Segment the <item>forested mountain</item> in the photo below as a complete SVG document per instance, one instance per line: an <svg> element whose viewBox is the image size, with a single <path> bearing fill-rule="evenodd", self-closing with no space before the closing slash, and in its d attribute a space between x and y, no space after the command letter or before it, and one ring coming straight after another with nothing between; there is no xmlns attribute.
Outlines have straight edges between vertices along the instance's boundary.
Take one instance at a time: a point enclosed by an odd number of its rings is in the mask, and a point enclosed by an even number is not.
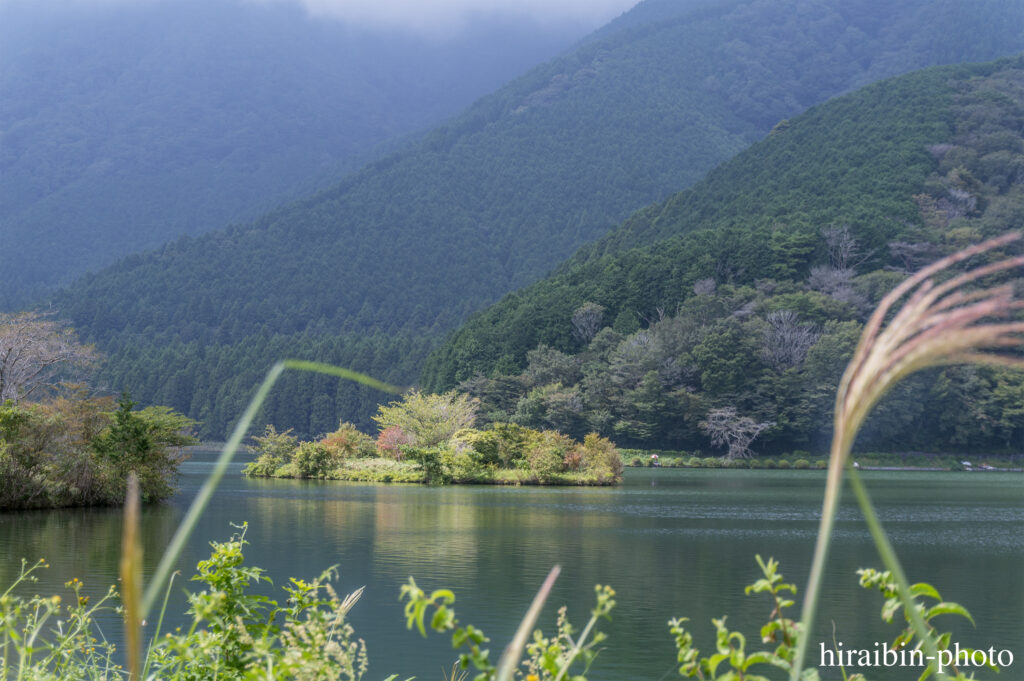
<svg viewBox="0 0 1024 681"><path fill-rule="evenodd" d="M54 301L82 332L110 355L104 378L111 385L128 387L140 401L161 400L205 421L206 436L222 433L227 423L214 416L213 394L231 402L204 365L170 347L205 347L240 372L270 365L278 339L289 339L291 353L367 370L367 355L349 352L365 334L386 334L404 347L424 349L472 312L544 274L581 245L599 237L634 210L695 182L710 168L766 134L783 119L861 83L919 66L994 56L1024 49L1024 6L1014 2L934 0L893 3L880 0L740 0L724 3L649 0L582 43L579 49L529 72L406 148L372 164L332 188L246 225L195 238L185 238L82 279ZM278 425L310 430L308 400L269 414ZM353 389L342 387L333 397L336 408L351 405ZM382 377L408 383L416 376L395 366ZM376 359L392 354L380 336L371 346ZM415 366L422 356L407 359L403 367ZM140 387L141 375L156 392Z"/></svg>
<svg viewBox="0 0 1024 681"><path fill-rule="evenodd" d="M381 143L437 123L518 74L569 47L584 31L575 25L536 26L531 22L480 18L460 32L441 38L359 26L308 16L297 4L204 0L110 3L6 0L0 3L0 179L0 308L10 308L34 294L142 248L152 248L182 234L196 234L254 218L276 206L330 184L377 154Z"/></svg>
<svg viewBox="0 0 1024 681"><path fill-rule="evenodd" d="M596 430L628 445L709 449L701 423L712 410L735 410L735 417L769 425L761 445L767 450L826 449L836 386L868 313L891 287L924 264L965 245L1024 226L1024 57L991 64L934 68L872 85L779 124L766 139L711 172L699 185L639 212L601 241L581 251L552 275L475 316L427 361L423 383L435 390L459 387L481 398L491 418L576 433ZM929 372L903 383L865 429L861 446L909 449L1018 449L1024 440L1024 373L988 367L962 367Z"/></svg>

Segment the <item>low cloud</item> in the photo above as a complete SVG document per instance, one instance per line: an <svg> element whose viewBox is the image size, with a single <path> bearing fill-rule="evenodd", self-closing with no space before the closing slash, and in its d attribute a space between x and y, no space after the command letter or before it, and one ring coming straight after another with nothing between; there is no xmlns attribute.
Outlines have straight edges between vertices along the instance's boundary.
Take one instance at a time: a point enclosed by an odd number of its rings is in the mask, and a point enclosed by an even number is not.
<svg viewBox="0 0 1024 681"><path fill-rule="evenodd" d="M614 18L634 5L638 0L249 0L263 2L292 2L302 4L312 15L336 18L347 23L428 33L446 33L457 31L475 17L488 16L507 16L511 18L527 19L542 24L572 23L594 28Z"/></svg>
<svg viewBox="0 0 1024 681"><path fill-rule="evenodd" d="M352 25L375 28L400 30L418 34L439 36L452 35L478 18L507 18L511 20L532 22L542 26L555 26L569 24L586 29L597 28L634 6L640 0L224 0L268 4L290 4L302 6L313 16L336 19ZM41 10L59 11L63 7L159 5L179 0L0 0L0 9L11 6Z"/></svg>

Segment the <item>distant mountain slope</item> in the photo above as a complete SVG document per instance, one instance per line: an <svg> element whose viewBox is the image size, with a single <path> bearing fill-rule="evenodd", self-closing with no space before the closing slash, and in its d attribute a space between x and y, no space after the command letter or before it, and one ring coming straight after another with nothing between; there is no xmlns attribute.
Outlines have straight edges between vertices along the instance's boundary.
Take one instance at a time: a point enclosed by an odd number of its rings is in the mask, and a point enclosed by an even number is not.
<svg viewBox="0 0 1024 681"><path fill-rule="evenodd" d="M553 274L476 315L427 360L422 381L428 389L445 390L458 384L482 398L491 418L576 433L597 430L622 442L655 447L711 447L698 425L712 409L732 408L773 426L762 439L774 451L825 446L835 386L867 312L906 272L968 243L1024 226L1024 57L989 64L935 68L875 84L820 106L779 126L764 140L718 168L692 188L640 212L596 244L581 251ZM1022 373L992 369L949 369L910 381L877 416L861 440L868 445L923 450L1016 447L1024 433L1018 400L1024 385Z"/></svg>
<svg viewBox="0 0 1024 681"><path fill-rule="evenodd" d="M37 290L54 286L133 251L153 247L182 234L196 234L254 218L281 203L312 192L362 164L381 143L437 123L514 76L568 47L582 29L480 19L462 33L443 40L346 26L333 20L308 18L296 5L222 0L99 4L44 0L34 3L9 0L0 4L0 267L0 306L10 306Z"/></svg>
<svg viewBox="0 0 1024 681"><path fill-rule="evenodd" d="M152 253L132 257L78 282L55 301L86 336L114 354L133 345L133 356L158 358L169 341L247 347L251 337L307 338L296 347L311 353L317 338L366 332L435 337L508 291L538 278L584 243L593 241L636 209L698 180L707 170L768 132L780 120L870 79L915 66L969 57L979 59L1024 48L1024 5L994 1L974 3L968 13L954 0L891 3L878 0L742 0L715 4L648 0L569 54L531 71L407 148L369 166L330 190L261 218L253 224L174 243ZM131 382L116 381L145 369L165 378L195 374L179 364L111 356L109 382L135 390ZM249 366L264 366L272 359L254 351L246 355ZM341 350L317 358L349 364L349 357ZM195 415L202 405L173 403Z"/></svg>

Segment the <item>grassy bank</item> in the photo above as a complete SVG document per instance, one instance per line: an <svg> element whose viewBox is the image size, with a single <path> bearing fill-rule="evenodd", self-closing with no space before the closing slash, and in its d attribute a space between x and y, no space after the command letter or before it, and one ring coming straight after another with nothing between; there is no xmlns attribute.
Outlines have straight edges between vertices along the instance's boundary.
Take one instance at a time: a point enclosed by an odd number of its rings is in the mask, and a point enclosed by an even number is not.
<svg viewBox="0 0 1024 681"><path fill-rule="evenodd" d="M997 455L923 453L919 452L891 453L867 452L852 456L860 469L909 470L985 471L1024 472L1024 455L1001 454ZM621 451L624 466L630 467L775 469L827 469L826 459L807 452L794 452L791 456L730 459L723 457L705 457L677 451L625 449Z"/></svg>
<svg viewBox="0 0 1024 681"><path fill-rule="evenodd" d="M523 469L495 469L472 470L449 478L443 481L448 484L505 485L593 486L615 485L619 478L611 478L584 471L556 473L541 477L534 471ZM319 479L357 482L430 484L427 473L419 463L412 461L399 461L382 457L346 460L337 467L325 472ZM288 468L278 474L257 477L302 478Z"/></svg>

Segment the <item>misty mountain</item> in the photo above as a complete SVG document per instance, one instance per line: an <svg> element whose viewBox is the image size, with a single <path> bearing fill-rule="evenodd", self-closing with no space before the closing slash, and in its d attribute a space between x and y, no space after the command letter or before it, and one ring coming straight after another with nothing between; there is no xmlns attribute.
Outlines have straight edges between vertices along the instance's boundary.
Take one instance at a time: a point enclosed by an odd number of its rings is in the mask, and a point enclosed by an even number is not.
<svg viewBox="0 0 1024 681"><path fill-rule="evenodd" d="M594 241L639 208L697 182L707 171L804 109L870 81L921 66L994 57L1024 49L1024 5L994 0L969 5L950 0L891 3L878 0L737 0L726 3L649 0L582 42L578 49L528 72L410 145L371 164L334 187L242 226L175 242L153 252L133 256L76 283L54 301L85 335L110 354L103 380L132 391L141 401L163 401L206 421L207 434L221 433L236 406L282 347L298 355L374 371L393 381L413 381L419 356L389 366L394 351L385 339L419 353L473 312L545 274L583 244ZM310 384L295 379L289 399L267 409L267 420L313 433L341 415L359 421L362 407L374 398L348 386L320 393L316 419L310 415Z"/></svg>
<svg viewBox="0 0 1024 681"><path fill-rule="evenodd" d="M153 247L184 234L197 234L252 219L278 205L329 184L387 149L381 145L407 136L458 112L478 97L567 47L583 30L573 25L538 26L528 22L479 17L458 33L434 37L343 24L328 18L311 18L293 4L244 2L230 0L132 3L26 2L0 2L0 272L0 310L133 251Z"/></svg>

